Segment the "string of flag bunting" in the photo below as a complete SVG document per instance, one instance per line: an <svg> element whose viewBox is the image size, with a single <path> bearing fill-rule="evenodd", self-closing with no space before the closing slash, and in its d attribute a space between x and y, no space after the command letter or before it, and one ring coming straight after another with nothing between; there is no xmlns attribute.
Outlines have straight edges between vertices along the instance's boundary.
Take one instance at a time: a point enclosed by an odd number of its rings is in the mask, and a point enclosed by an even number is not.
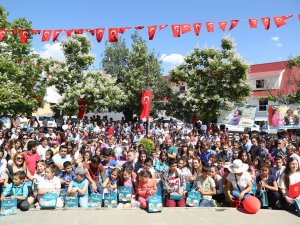
<svg viewBox="0 0 300 225"><path fill-rule="evenodd" d="M80 29L57 29L35 30L37 29L30 30L14 29L10 30L4 29L0 29L0 43L4 39L8 31L10 31L15 35L19 35L20 39L20 43L25 44L28 42L29 34L38 35L42 34L41 42L51 41L51 35L53 42L57 41L60 34L64 31L69 38L73 34L83 34L85 31L96 37L97 42L101 42L103 38L105 32L105 28L93 28L89 29L83 28ZM171 24L172 33L174 38L180 37L181 34L185 34L191 32L193 27L195 35L199 36L202 26L202 22L197 22L190 24ZM108 42L118 42L118 34L124 34L126 30L132 29L132 27L125 26L127 27L112 28L108 28ZM226 32L228 21L226 20L222 21L218 21L216 25L215 22L205 22L207 32L214 32L217 25L219 25L219 29ZM158 27L159 31L161 31L169 26L168 24L164 24L160 25L147 26L148 33L149 40L153 40ZM288 19L294 16L294 13L289 15L281 16L274 16L273 20L277 28L278 28L287 24L287 19ZM271 17L265 17L260 19L264 27L264 29L269 30L271 22ZM248 19L250 29L251 28L257 28L259 21L257 18ZM241 20L235 19L237 20L230 20L230 24L229 31L235 28ZM146 26L134 26L133 28L137 30L143 30ZM300 22L300 14L298 14L298 19Z"/></svg>

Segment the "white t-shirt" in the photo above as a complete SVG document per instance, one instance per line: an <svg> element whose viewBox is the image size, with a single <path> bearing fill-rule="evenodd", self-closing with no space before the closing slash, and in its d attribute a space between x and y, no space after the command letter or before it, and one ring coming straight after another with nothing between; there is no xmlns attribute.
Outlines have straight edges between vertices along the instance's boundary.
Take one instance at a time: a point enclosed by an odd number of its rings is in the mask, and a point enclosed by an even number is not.
<svg viewBox="0 0 300 225"><path fill-rule="evenodd" d="M289 184L292 185L297 183L300 182L300 172L296 172L289 175ZM284 182L283 176L281 176L279 180L278 187L283 189L287 189L287 188Z"/></svg>
<svg viewBox="0 0 300 225"><path fill-rule="evenodd" d="M252 179L251 175L247 172L242 172L244 173L240 176L236 175L236 180L235 178L235 174L230 172L226 178L227 182L228 181L232 184L233 188L233 190L242 191L246 189L248 186L248 182L251 181L252 181ZM238 181L239 188L238 189L237 183ZM236 181L237 178L237 182ZM239 189L240 187L240 190Z"/></svg>
<svg viewBox="0 0 300 225"><path fill-rule="evenodd" d="M46 152L48 149L47 145L45 148L41 145L40 144L37 148L37 151L39 155L41 160L46 160Z"/></svg>
<svg viewBox="0 0 300 225"><path fill-rule="evenodd" d="M56 176L54 176L52 180L48 180L47 177L44 177L44 179L40 179L39 181L38 188L40 189L47 190L53 192L55 192L55 189L59 188L60 190L61 186L60 179Z"/></svg>

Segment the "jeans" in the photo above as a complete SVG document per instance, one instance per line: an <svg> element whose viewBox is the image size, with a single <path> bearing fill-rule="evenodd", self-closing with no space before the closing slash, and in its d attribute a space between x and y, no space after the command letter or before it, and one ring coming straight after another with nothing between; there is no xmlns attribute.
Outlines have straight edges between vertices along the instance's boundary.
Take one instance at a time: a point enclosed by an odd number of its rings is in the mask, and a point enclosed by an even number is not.
<svg viewBox="0 0 300 225"><path fill-rule="evenodd" d="M236 190L233 190L232 193L231 193L234 198L239 198L240 192ZM246 198L251 196L251 194L247 193L246 193L243 198L243 200Z"/></svg>
<svg viewBox="0 0 300 225"><path fill-rule="evenodd" d="M88 195L84 196L80 196L78 197L79 201L79 206L83 208L88 208Z"/></svg>
<svg viewBox="0 0 300 225"><path fill-rule="evenodd" d="M202 199L200 203L199 207L215 207L216 206L213 200Z"/></svg>

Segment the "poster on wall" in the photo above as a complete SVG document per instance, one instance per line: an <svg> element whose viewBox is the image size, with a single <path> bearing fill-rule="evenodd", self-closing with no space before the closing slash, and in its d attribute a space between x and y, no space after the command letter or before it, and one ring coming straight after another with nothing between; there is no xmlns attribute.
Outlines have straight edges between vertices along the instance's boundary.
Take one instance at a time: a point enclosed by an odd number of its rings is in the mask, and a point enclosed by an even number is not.
<svg viewBox="0 0 300 225"><path fill-rule="evenodd" d="M268 107L268 120L269 128L272 129L300 129L300 105L271 105L269 106Z"/></svg>
<svg viewBox="0 0 300 225"><path fill-rule="evenodd" d="M236 105L230 110L228 111L222 110L218 120L218 123L222 123L226 125L238 126L247 127L252 127L254 123L255 119L256 109L257 107L253 105Z"/></svg>

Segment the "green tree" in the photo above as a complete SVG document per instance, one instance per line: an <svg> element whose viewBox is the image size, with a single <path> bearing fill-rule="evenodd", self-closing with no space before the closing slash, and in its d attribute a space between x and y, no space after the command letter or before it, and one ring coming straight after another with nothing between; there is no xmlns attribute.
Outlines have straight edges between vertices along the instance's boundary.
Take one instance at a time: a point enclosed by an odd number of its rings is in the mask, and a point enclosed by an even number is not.
<svg viewBox="0 0 300 225"><path fill-rule="evenodd" d="M170 81L175 83L182 82L186 82L187 86L187 92L171 96L174 98L170 99L170 103L177 102L177 104L184 108L176 108L170 104L168 108L169 114L180 115L182 110L183 109L187 110L187 114L197 114L202 119L207 122L210 122L218 116L220 109L225 108L231 103L237 103L243 101L245 97L249 96L250 92L250 86L245 83L247 78L248 66L236 53L235 50L234 41L229 37L224 37L221 42L221 50L218 49L208 48L203 49L195 48L192 53L185 57L184 63L178 66L170 72L171 77Z"/></svg>
<svg viewBox="0 0 300 225"><path fill-rule="evenodd" d="M19 30L31 30L31 22L29 22L24 18L20 18L10 23L7 20L8 12L0 5L0 25L2 29L7 29L7 33L0 45L0 113L4 114L11 113L25 113L30 114L40 106L42 102L41 101L44 97L47 83L45 78L42 74L43 70L43 61L38 54L34 54L32 50L32 46L31 42L32 38L32 34L29 33L28 38L28 44L21 44L20 41ZM12 32L14 31L18 32L15 34Z"/></svg>
<svg viewBox="0 0 300 225"><path fill-rule="evenodd" d="M90 54L91 46L91 42L85 35L75 35L70 38L62 42L62 46L64 54L66 60L61 62L55 60L49 59L46 64L46 70L49 75L49 84L55 86L59 93L63 98L59 105L54 105L53 108L57 109L58 107L63 110L64 114L71 115L77 114L78 110L78 100L83 99L87 100L87 105L86 112L101 112L107 109L112 110L119 106L125 97L124 93L116 82L116 78L114 78L109 75L99 71L87 71L94 61L94 57Z"/></svg>
<svg viewBox="0 0 300 225"><path fill-rule="evenodd" d="M147 87L153 89L152 110L158 108L160 99L169 95L171 93L167 83L162 76L162 70L157 56L154 51L150 51L147 46L146 41L141 38L136 32L131 36L132 40L132 47L129 51L127 48L123 39L120 44L107 44L104 53L104 57L102 61L102 66L106 72L111 72L115 77L119 77L118 81L122 86L123 91L126 93L126 99L120 107L120 111L123 111L126 119L128 120L132 119L132 115L135 114L139 115L141 110L141 95L142 89Z"/></svg>

